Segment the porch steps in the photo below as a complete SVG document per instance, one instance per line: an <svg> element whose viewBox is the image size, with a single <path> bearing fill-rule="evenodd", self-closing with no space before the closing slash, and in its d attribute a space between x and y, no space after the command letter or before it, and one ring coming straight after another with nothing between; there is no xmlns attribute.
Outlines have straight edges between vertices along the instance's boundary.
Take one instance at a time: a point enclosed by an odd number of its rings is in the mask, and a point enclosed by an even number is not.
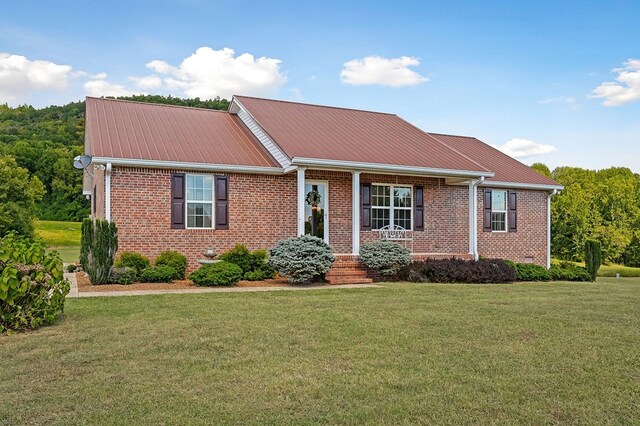
<svg viewBox="0 0 640 426"><path fill-rule="evenodd" d="M325 278L329 284L366 284L371 283L374 281L366 275L368 275L367 271L360 262L353 260L345 260L337 259L330 271L325 274Z"/></svg>

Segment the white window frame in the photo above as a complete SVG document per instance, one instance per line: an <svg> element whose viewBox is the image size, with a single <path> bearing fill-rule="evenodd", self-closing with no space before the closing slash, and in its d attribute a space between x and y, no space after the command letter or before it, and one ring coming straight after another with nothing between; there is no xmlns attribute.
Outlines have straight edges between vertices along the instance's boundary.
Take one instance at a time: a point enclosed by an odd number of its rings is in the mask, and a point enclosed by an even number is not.
<svg viewBox="0 0 640 426"><path fill-rule="evenodd" d="M508 191L500 189L492 189L491 195L492 199L491 208L491 227L492 229L491 232L500 233L504 233L508 232L508 212L509 208ZM504 224L505 222L505 230L497 230L493 229L493 223L494 225L493 217L493 213L504 213L505 217ZM494 208L493 195L496 192L503 192L504 196L505 204L504 202L505 210L498 210Z"/></svg>
<svg viewBox="0 0 640 426"><path fill-rule="evenodd" d="M206 230L215 229L215 176L210 174L194 173L185 174L185 210L184 214L185 222L185 229L197 229ZM189 176L200 176L211 177L211 188L212 198L210 202L208 201L196 200L190 201L188 198L188 181ZM193 204L211 204L211 227L197 227L199 226L192 227L188 226L189 220L188 211L188 207L190 202Z"/></svg>
<svg viewBox="0 0 640 426"><path fill-rule="evenodd" d="M382 210L389 209L389 224L393 226L395 217L394 212L396 210L410 210L410 227L405 230L413 231L414 219L414 189L412 184L400 184L378 183L372 183L371 186L385 186L390 187L390 207L377 207L373 205L373 190L371 195L372 199L371 206L372 213L371 222L371 229L377 231L381 228L373 228L373 210L376 209ZM410 188L410 195L411 207L394 207L394 187L405 188Z"/></svg>

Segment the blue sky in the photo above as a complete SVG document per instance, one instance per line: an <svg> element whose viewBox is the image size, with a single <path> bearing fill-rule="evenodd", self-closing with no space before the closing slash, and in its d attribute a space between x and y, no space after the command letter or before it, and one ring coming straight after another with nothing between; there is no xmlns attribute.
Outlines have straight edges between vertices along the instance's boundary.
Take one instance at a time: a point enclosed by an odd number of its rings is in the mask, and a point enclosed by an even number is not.
<svg viewBox="0 0 640 426"><path fill-rule="evenodd" d="M0 1L0 103L46 105L80 99L87 94L150 93L205 97L235 93L396 113L427 131L471 135L499 147L526 163L541 161L551 166L570 165L592 168L626 166L640 173L640 1L554 1L342 2L164 1Z"/></svg>

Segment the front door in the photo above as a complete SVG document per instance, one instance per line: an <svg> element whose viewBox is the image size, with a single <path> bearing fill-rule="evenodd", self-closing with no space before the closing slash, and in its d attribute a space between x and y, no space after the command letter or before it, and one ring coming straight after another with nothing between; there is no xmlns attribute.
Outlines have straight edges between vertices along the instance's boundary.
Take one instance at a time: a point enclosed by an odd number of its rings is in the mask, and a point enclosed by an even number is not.
<svg viewBox="0 0 640 426"><path fill-rule="evenodd" d="M312 235L321 238L328 243L328 183L325 181L305 181L305 234Z"/></svg>

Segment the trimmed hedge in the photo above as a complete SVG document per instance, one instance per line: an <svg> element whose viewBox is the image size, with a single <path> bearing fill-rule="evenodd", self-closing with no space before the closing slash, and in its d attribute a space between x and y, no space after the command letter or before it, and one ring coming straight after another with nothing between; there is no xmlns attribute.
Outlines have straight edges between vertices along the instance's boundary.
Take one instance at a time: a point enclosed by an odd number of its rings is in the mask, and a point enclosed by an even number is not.
<svg viewBox="0 0 640 426"><path fill-rule="evenodd" d="M591 281L591 277L589 273L585 268L571 264L572 263L563 262L559 265L552 265L549 271L550 276L552 280L559 281L583 281L581 282Z"/></svg>
<svg viewBox="0 0 640 426"><path fill-rule="evenodd" d="M381 239L368 243L363 244L360 249L360 260L368 267L379 271L381 275L389 276L397 273L399 269L410 263L410 250L390 241Z"/></svg>
<svg viewBox="0 0 640 426"><path fill-rule="evenodd" d="M514 268L505 261L500 259L481 259L477 261L471 261L454 258L449 259L429 259L422 261L416 261L400 269L398 276L404 280L414 282L449 283L503 283L516 281L517 277Z"/></svg>
<svg viewBox="0 0 640 426"><path fill-rule="evenodd" d="M239 281L243 276L242 270L238 265L224 261L220 261L215 263L204 265L189 275L189 279L193 281L195 285L202 286L223 286L232 285Z"/></svg>
<svg viewBox="0 0 640 426"><path fill-rule="evenodd" d="M153 267L147 268L142 271L139 278L140 282L155 283L170 283L173 279L176 274L176 270L172 267L165 265L158 265Z"/></svg>
<svg viewBox="0 0 640 426"><path fill-rule="evenodd" d="M136 272L139 276L143 270L151 266L150 259L141 254L136 252L124 251L120 253L119 258L115 261L115 266L120 268L123 267L133 268Z"/></svg>
<svg viewBox="0 0 640 426"><path fill-rule="evenodd" d="M539 265L534 264L518 263L513 263L515 269L517 274L518 281L550 281L552 278L550 272L545 268Z"/></svg>
<svg viewBox="0 0 640 426"><path fill-rule="evenodd" d="M175 251L163 251L155 260L155 266L159 266L163 265L171 267L176 271L175 276L174 274L173 279L183 280L185 277L187 265L187 257Z"/></svg>

